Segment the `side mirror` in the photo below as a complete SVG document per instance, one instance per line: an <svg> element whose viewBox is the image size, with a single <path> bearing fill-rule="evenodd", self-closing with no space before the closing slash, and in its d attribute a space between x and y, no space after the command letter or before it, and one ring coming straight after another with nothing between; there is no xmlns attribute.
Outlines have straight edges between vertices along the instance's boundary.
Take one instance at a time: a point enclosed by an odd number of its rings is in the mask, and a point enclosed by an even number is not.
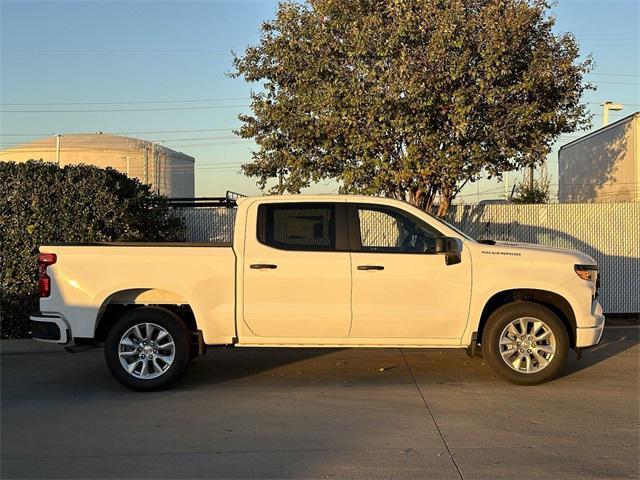
<svg viewBox="0 0 640 480"><path fill-rule="evenodd" d="M447 265L453 265L461 262L462 242L458 239L454 237L438 237L435 241L435 252L438 254L445 254L445 260Z"/></svg>

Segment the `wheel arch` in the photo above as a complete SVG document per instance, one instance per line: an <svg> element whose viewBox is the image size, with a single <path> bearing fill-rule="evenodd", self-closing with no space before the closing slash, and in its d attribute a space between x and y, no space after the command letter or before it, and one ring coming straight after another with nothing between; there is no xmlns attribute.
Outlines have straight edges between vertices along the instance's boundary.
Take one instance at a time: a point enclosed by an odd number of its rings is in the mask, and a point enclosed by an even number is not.
<svg viewBox="0 0 640 480"><path fill-rule="evenodd" d="M527 301L539 304L553 311L560 319L566 327L570 342L571 348L575 348L577 323L575 313L568 300L561 295L554 292L539 289L523 288L519 288L500 291L491 296L484 306L480 319L477 332L477 339L478 343L482 343L482 335L489 316L500 307L516 301Z"/></svg>
<svg viewBox="0 0 640 480"><path fill-rule="evenodd" d="M94 341L99 342L104 341L109 330L116 320L129 311L147 306L157 306L173 312L180 317L191 332L198 332L198 326L195 314L190 304L180 294L166 290L153 288L130 288L117 291L108 296L102 303L98 311L94 333Z"/></svg>

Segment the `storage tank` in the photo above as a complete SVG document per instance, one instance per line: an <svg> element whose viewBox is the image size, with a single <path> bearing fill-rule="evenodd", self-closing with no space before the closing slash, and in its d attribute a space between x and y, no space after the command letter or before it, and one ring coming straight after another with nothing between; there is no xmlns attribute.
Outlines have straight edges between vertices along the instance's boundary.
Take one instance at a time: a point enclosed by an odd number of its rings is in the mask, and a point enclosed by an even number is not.
<svg viewBox="0 0 640 480"><path fill-rule="evenodd" d="M0 151L0 161L25 161L31 159L39 159L54 162L58 159L61 166L75 164L85 164L94 165L102 168L111 167L151 186L154 191L169 197L194 197L194 158L185 154L146 140L102 133L92 134L66 134L59 138L59 151L56 136L49 137Z"/></svg>

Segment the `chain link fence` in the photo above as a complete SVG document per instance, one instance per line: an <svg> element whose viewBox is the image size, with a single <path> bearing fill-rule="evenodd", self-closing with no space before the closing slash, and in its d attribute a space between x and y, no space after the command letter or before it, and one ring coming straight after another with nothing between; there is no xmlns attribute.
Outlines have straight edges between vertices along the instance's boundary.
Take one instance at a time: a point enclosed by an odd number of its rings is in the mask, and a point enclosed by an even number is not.
<svg viewBox="0 0 640 480"><path fill-rule="evenodd" d="M464 205L452 207L447 217L447 221L474 238L539 244L578 250L591 256L597 261L601 274L602 284L600 300L606 313L640 313L640 203L580 203L582 204L502 205Z"/></svg>
<svg viewBox="0 0 640 480"><path fill-rule="evenodd" d="M586 203L582 204L509 205L468 205L452 206L446 220L474 238L539 244L579 250L593 257L598 263L602 277L601 301L606 313L640 313L640 203ZM232 241L236 210L229 207L205 207L189 208L175 208L176 215L184 219L188 242L201 242L228 243Z"/></svg>
<svg viewBox="0 0 640 480"><path fill-rule="evenodd" d="M181 207L173 209L174 215L184 220L186 241L198 243L231 243L233 239L233 229L235 224L236 208L232 207Z"/></svg>

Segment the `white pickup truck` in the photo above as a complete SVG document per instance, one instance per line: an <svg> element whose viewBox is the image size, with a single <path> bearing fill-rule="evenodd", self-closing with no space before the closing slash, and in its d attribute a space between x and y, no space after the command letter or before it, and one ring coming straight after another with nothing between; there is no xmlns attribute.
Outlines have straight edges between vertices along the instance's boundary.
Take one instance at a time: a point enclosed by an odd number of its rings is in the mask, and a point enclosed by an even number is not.
<svg viewBox="0 0 640 480"><path fill-rule="evenodd" d="M153 390L166 387L179 378L191 360L211 346L258 347L362 347L465 348L471 356L479 345L488 364L503 378L516 384L533 385L552 379L562 370L569 348L579 350L599 343L605 321L598 299L598 270L593 258L576 251L525 244L477 242L450 225L402 201L370 196L304 196L247 197L238 202L232 243L209 244L115 243L84 245L50 245L40 247L40 311L31 317L33 339L64 344L105 344L106 363L117 380L135 390Z"/></svg>

